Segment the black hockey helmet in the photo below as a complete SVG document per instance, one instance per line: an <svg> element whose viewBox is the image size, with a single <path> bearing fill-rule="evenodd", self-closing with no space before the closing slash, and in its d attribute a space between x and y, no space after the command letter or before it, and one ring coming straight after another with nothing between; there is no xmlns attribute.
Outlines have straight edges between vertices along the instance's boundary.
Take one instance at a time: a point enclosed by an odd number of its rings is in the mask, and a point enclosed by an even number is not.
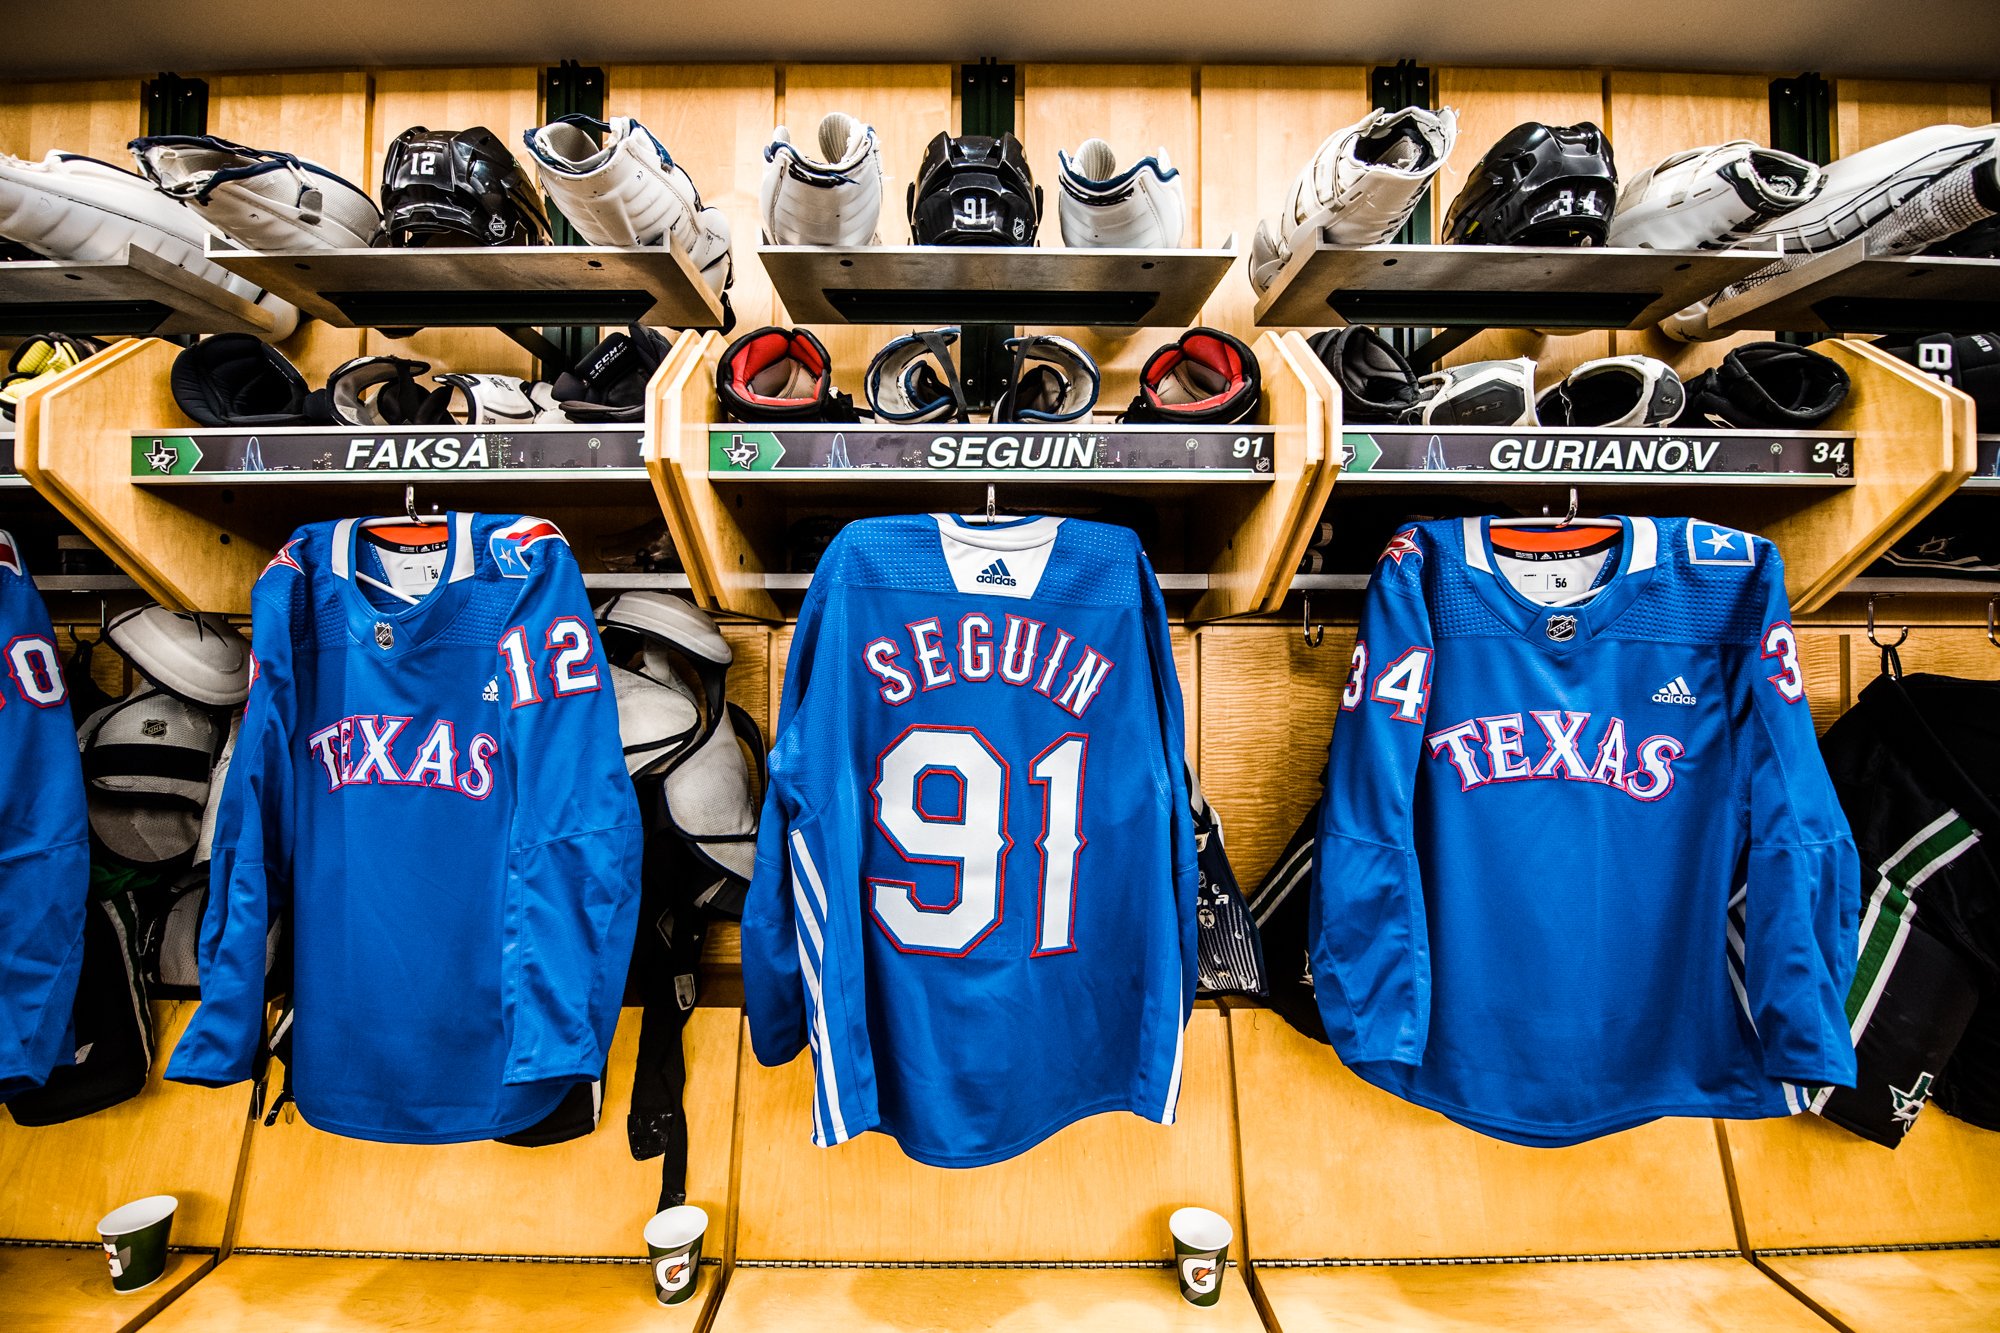
<svg viewBox="0 0 2000 1333"><path fill-rule="evenodd" d="M391 144L384 159L382 181L383 226L374 244L394 248L461 245L508 246L547 244L549 225L539 196L516 160L497 136L483 126L455 132L416 127L405 130Z"/></svg>
<svg viewBox="0 0 2000 1333"><path fill-rule="evenodd" d="M1616 203L1617 179L1611 147L1601 129L1590 121L1562 128L1531 122L1516 126L1485 152L1449 209L1445 238L1450 243L1546 246L1598 246L1604 243Z"/></svg>
<svg viewBox="0 0 2000 1333"><path fill-rule="evenodd" d="M970 135L954 137L942 131L928 143L916 180L908 187L908 208L913 242L924 245L976 245L1033 246L1042 212L1042 192L1034 183L1021 143L1010 132L994 137Z"/></svg>

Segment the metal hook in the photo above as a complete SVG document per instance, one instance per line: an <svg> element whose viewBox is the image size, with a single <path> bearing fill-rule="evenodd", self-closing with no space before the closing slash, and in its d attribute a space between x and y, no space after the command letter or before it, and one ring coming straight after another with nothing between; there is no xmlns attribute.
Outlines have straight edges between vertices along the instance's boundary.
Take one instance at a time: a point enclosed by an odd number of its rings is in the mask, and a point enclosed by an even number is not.
<svg viewBox="0 0 2000 1333"><path fill-rule="evenodd" d="M995 486L990 483L986 489L985 514L985 522L990 525L997 521L997 506Z"/></svg>
<svg viewBox="0 0 2000 1333"><path fill-rule="evenodd" d="M1990 643L2000 648L2000 615L2000 595L1996 595L1987 603L1986 622L1986 633Z"/></svg>
<svg viewBox="0 0 2000 1333"><path fill-rule="evenodd" d="M405 507L406 515L413 526L420 522L416 513L414 489L414 484L405 484Z"/></svg>
<svg viewBox="0 0 2000 1333"><path fill-rule="evenodd" d="M1575 522L1579 515L1579 498L1577 489L1573 486L1568 489L1568 500L1567 511L1564 517L1556 522L1555 527L1560 528Z"/></svg>
<svg viewBox="0 0 2000 1333"><path fill-rule="evenodd" d="M1891 596L1895 594L1872 594L1868 597L1866 609L1866 636L1871 644L1886 650L1897 648L1907 640L1911 628L1907 625L1901 626L1898 639L1886 644L1876 636L1875 602L1878 595ZM1989 622L1991 609L1989 604Z"/></svg>
<svg viewBox="0 0 2000 1333"><path fill-rule="evenodd" d="M1308 647L1317 649L1322 645L1325 629L1324 623L1315 625L1312 621L1310 609L1310 594L1302 594L1302 637Z"/></svg>
<svg viewBox="0 0 2000 1333"><path fill-rule="evenodd" d="M100 623L99 628L101 641L108 630L108 599L100 594Z"/></svg>

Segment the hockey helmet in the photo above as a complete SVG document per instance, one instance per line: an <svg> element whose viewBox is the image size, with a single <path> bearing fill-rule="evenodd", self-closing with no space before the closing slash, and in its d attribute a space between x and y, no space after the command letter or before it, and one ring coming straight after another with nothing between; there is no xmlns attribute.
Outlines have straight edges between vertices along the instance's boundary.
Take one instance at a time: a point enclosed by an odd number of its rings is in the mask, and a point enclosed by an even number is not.
<svg viewBox="0 0 2000 1333"><path fill-rule="evenodd" d="M210 791L211 775L226 729L214 711L148 687L91 715L79 729L89 826L98 843L118 862L139 867L156 866L188 856L196 846Z"/></svg>
<svg viewBox="0 0 2000 1333"><path fill-rule="evenodd" d="M928 143L917 178L908 188L908 210L913 242L922 245L1034 246L1042 208L1042 192L1034 183L1022 145L1011 132L995 137L974 135L952 136L942 131Z"/></svg>
<svg viewBox="0 0 2000 1333"><path fill-rule="evenodd" d="M384 159L381 194L384 206L383 228L375 244L395 248L419 248L429 246L514 246L547 244L549 227L540 198L518 162L494 133L482 126L460 131L434 131L420 126L407 129L392 142Z"/></svg>
<svg viewBox="0 0 2000 1333"><path fill-rule="evenodd" d="M1474 167L1446 217L1446 239L1451 243L1573 247L1604 245L1616 204L1617 180L1611 147L1602 130L1588 121L1564 128L1531 122L1517 126L1495 143Z"/></svg>

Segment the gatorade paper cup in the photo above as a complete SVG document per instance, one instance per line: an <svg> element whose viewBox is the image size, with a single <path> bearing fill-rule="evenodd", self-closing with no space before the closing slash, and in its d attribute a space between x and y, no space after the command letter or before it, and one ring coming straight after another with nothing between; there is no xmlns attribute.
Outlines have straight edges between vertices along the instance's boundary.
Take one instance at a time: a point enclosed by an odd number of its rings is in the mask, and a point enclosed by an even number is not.
<svg viewBox="0 0 2000 1333"><path fill-rule="evenodd" d="M159 1279L164 1271L172 1217L179 1201L173 1196L161 1195L138 1199L111 1211L97 1225L107 1255L113 1288L122 1294L143 1289Z"/></svg>
<svg viewBox="0 0 2000 1333"><path fill-rule="evenodd" d="M1196 1307L1214 1306L1220 1298L1228 1248L1233 1238L1233 1231L1228 1221L1216 1212L1200 1207L1183 1207L1172 1213L1169 1224L1174 1243L1177 1279L1182 1297Z"/></svg>
<svg viewBox="0 0 2000 1333"><path fill-rule="evenodd" d="M677 1305L691 1298L697 1285L702 1241L709 1220L705 1210L692 1205L682 1205L657 1213L645 1226L644 1233L652 1268L656 1300L663 1306Z"/></svg>

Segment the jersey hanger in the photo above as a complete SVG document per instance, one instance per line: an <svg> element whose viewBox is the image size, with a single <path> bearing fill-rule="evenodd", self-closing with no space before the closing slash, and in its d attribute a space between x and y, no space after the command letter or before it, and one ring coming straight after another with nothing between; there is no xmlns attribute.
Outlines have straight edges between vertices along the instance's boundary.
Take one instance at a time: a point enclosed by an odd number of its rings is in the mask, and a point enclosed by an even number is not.
<svg viewBox="0 0 2000 1333"><path fill-rule="evenodd" d="M361 520L357 527L362 530L390 526L408 526L421 527L447 525L450 515L434 504L430 514L419 515L416 510L413 484L405 484L404 514L373 517ZM354 579L391 595L410 605L417 605L421 599L357 569L353 573Z"/></svg>
<svg viewBox="0 0 2000 1333"><path fill-rule="evenodd" d="M1552 526L1556 528L1577 527L1622 529L1623 524L1621 520L1611 518L1579 517L1578 493L1576 487L1570 487L1568 493L1568 510L1563 517L1552 522L1546 512L1542 517L1494 518L1488 520L1488 526L1510 528Z"/></svg>

